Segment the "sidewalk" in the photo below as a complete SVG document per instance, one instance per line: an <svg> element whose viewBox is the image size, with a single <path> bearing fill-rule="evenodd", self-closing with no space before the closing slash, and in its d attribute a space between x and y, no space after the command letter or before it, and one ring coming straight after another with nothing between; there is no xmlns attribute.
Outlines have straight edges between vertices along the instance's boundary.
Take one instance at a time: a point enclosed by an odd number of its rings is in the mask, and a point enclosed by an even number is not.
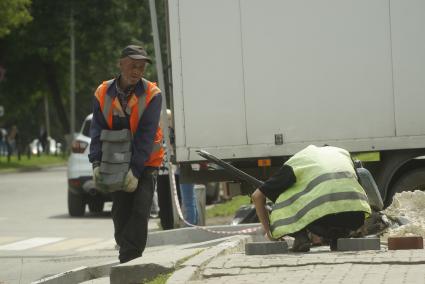
<svg viewBox="0 0 425 284"><path fill-rule="evenodd" d="M382 245L381 251L337 252L330 252L327 247L314 247L310 253L294 253L260 256L246 256L243 250L227 255L217 257L204 267L195 280L188 282L193 284L198 283L290 283L304 284L323 283L329 284L336 283L392 283L396 284L405 283L425 283L425 250L403 250L389 251Z"/></svg>
<svg viewBox="0 0 425 284"><path fill-rule="evenodd" d="M254 240L265 241L261 235L237 235L223 237L218 239L195 243L161 245L147 249L144 256L124 264L116 264L94 277L85 276L86 283L109 284L142 283L153 279L159 275L169 275L166 284L237 283L285 283L308 284L324 283L328 284L387 283L391 284L410 283L425 283L425 250L404 250L388 251L385 243L381 243L381 251L331 252L328 247L315 247L308 253L289 253L268 255L244 255L245 244ZM187 238L202 233L197 230L187 228L173 231L170 235L183 235ZM170 240L168 236L164 236L169 232L156 232L154 239ZM66 281L62 278L42 283L79 283L74 280ZM89 274L93 275L93 271L100 269L92 266Z"/></svg>

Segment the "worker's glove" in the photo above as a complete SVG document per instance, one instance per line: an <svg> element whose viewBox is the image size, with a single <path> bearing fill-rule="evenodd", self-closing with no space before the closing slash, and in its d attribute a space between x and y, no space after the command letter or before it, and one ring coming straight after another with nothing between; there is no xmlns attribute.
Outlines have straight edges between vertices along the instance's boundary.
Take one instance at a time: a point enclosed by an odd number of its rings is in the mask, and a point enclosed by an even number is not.
<svg viewBox="0 0 425 284"><path fill-rule="evenodd" d="M138 183L138 178L134 176L131 169L130 169L127 174L124 181L124 186L123 190L126 192L133 192L137 189Z"/></svg>
<svg viewBox="0 0 425 284"><path fill-rule="evenodd" d="M93 168L93 179L95 184L101 183L100 167L98 166Z"/></svg>

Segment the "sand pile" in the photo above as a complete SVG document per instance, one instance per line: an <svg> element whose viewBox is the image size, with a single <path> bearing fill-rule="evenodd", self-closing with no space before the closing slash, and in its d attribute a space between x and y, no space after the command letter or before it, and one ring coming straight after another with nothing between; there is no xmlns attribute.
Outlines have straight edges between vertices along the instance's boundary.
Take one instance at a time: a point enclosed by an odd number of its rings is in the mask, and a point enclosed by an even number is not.
<svg viewBox="0 0 425 284"><path fill-rule="evenodd" d="M400 226L394 226L388 229L386 233L387 235L392 237L409 236L421 236L425 238L425 192L416 190L412 192L407 192L397 193L394 197L392 204L382 212L392 220L400 224Z"/></svg>

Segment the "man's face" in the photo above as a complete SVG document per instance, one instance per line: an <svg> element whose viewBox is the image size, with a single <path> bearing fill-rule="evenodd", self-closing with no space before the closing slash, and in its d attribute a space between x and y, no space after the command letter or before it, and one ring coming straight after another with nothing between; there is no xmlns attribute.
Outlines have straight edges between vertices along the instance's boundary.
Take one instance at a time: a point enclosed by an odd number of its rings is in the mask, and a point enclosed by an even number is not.
<svg viewBox="0 0 425 284"><path fill-rule="evenodd" d="M120 59L120 67L121 75L123 82L127 85L135 85L142 77L144 72L146 61L142 59L139 60L133 59L129 57L125 57Z"/></svg>

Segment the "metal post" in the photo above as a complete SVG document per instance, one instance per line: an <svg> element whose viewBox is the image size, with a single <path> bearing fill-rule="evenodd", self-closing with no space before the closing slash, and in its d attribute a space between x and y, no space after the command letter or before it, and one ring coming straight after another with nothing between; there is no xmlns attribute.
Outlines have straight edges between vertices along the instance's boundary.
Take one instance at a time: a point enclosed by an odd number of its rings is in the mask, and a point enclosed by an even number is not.
<svg viewBox="0 0 425 284"><path fill-rule="evenodd" d="M71 7L70 22L70 137L71 141L73 140L75 131L75 45L74 28L74 24L73 11Z"/></svg>
<svg viewBox="0 0 425 284"><path fill-rule="evenodd" d="M168 127L169 127L168 122L166 111L167 108L166 103L166 97L165 93L166 87L164 81L160 44L158 28L157 19L157 15L156 11L155 0L149 0L150 13L151 17L151 21L155 52L156 66L159 84L161 89L162 99L162 108L161 123L167 149L166 153L168 162L167 166L169 170L169 180L171 192L172 207L173 213L173 222L175 228L179 226L179 222L177 209L175 204L173 201L175 200L173 194L176 190L176 186L174 178L174 171L172 170L171 159L172 148L170 143Z"/></svg>
<svg viewBox="0 0 425 284"><path fill-rule="evenodd" d="M45 116L45 122L47 134L47 136L49 136L51 135L50 128L50 120L49 113L48 98L46 93L44 96L44 100Z"/></svg>

